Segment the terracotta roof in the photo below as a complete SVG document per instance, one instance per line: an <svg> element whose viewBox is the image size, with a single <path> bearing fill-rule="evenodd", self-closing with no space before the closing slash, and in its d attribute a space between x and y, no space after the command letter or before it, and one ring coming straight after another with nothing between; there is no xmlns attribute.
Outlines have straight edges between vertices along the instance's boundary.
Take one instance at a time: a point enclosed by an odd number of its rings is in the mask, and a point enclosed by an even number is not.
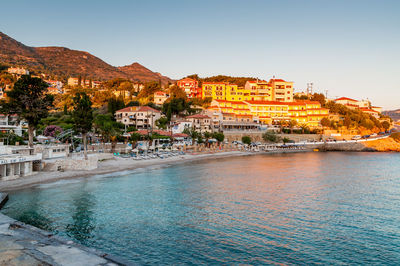
<svg viewBox="0 0 400 266"><path fill-rule="evenodd" d="M237 86L237 84L233 84L226 82L203 82L203 86L204 84L209 85L214 85L212 84L221 85L230 85Z"/></svg>
<svg viewBox="0 0 400 266"><path fill-rule="evenodd" d="M198 119L206 118L210 118L210 117L206 115L197 114L195 115L188 116L185 118L200 118Z"/></svg>
<svg viewBox="0 0 400 266"><path fill-rule="evenodd" d="M184 78L178 81L179 82L189 82L187 81L194 82L198 82L196 80L189 78Z"/></svg>
<svg viewBox="0 0 400 266"><path fill-rule="evenodd" d="M171 136L175 137L188 137L188 135L184 133L176 133Z"/></svg>
<svg viewBox="0 0 400 266"><path fill-rule="evenodd" d="M218 102L226 102L236 104L245 104L244 101L233 101L219 100L215 100Z"/></svg>
<svg viewBox="0 0 400 266"><path fill-rule="evenodd" d="M155 109L148 106L138 106L140 107L135 106L133 107L126 107L122 109L115 111L118 112L153 112L160 113L160 111Z"/></svg>
<svg viewBox="0 0 400 266"><path fill-rule="evenodd" d="M288 102L271 101L253 101L247 100L249 101L245 101L245 102L250 104L253 105L288 105Z"/></svg>
<svg viewBox="0 0 400 266"><path fill-rule="evenodd" d="M344 100L345 100L357 102L358 101L350 98L345 97L341 97L336 99L333 101Z"/></svg>
<svg viewBox="0 0 400 266"><path fill-rule="evenodd" d="M117 112L131 112L131 107L126 107L125 108L115 111Z"/></svg>
<svg viewBox="0 0 400 266"><path fill-rule="evenodd" d="M162 91L158 91L153 94L157 95L161 95L160 96L168 94L167 93Z"/></svg>
<svg viewBox="0 0 400 266"><path fill-rule="evenodd" d="M364 108L360 108L360 110L368 112L380 113L376 111L368 108L362 107Z"/></svg>

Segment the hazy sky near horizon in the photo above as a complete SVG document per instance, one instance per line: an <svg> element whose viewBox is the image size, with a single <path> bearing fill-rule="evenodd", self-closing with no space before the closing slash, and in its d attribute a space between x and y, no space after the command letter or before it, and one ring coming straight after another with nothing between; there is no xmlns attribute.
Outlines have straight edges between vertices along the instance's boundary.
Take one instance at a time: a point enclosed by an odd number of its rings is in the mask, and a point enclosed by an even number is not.
<svg viewBox="0 0 400 266"><path fill-rule="evenodd" d="M73 49L87 51L113 65L118 66L139 62L151 70L176 79L195 73L203 77L221 74L236 76L248 76L268 79L274 76L293 81L297 91L305 90L307 82L314 82L314 91L323 92L328 89L328 97L345 96L358 99L369 98L375 105L382 106L386 109L400 108L400 0L337 0L333 1L317 0L278 0L274 1L248 0L235 0L127 1L118 0L108 1L76 1L14 0L1 2L0 31L29 46L63 46Z"/></svg>

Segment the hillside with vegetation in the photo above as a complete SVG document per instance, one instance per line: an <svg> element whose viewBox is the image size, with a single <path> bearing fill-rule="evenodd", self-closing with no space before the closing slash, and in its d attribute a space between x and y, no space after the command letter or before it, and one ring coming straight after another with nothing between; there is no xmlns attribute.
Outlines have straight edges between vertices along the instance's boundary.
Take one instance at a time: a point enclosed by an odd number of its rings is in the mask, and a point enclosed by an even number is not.
<svg viewBox="0 0 400 266"><path fill-rule="evenodd" d="M400 121L400 109L396 109L398 110L384 111L383 114L387 116L388 116L394 120L395 121Z"/></svg>
<svg viewBox="0 0 400 266"><path fill-rule="evenodd" d="M105 80L116 78L123 78L137 82L160 81L165 85L172 80L148 69L138 63L134 63L130 66L118 67L113 66L105 62L99 58L87 52L83 51L72 50L64 47L29 47L0 32L0 64L8 66L15 66L24 67L31 71L38 73L43 73L61 79L65 79L71 76L85 76L92 79Z"/></svg>
<svg viewBox="0 0 400 266"><path fill-rule="evenodd" d="M329 109L329 112L332 118L323 118L321 121L321 125L326 128L337 130L356 130L362 134L376 133L388 130L391 126L391 121L390 117L380 114L379 120L373 116L358 109L351 109L344 105L336 103L332 101L327 101L324 95L320 93L315 93L309 96L302 96L297 99L304 100L309 100L316 101L320 102L322 107Z"/></svg>
<svg viewBox="0 0 400 266"><path fill-rule="evenodd" d="M257 79L258 78L250 77L235 77L223 75L220 75L202 78L199 77L198 74L195 74L187 76L187 78L191 78L199 81L199 86L201 86L203 82L224 82L238 85L240 87L244 87L244 86L248 80L249 81Z"/></svg>

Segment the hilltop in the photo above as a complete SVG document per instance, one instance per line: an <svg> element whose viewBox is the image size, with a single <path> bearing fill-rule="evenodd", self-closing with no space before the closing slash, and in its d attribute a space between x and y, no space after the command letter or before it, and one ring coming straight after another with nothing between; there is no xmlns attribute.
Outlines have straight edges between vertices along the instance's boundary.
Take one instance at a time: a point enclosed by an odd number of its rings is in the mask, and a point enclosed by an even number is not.
<svg viewBox="0 0 400 266"><path fill-rule="evenodd" d="M115 78L125 78L137 82L137 81L144 82L161 80L163 84L170 82L170 78L163 76L159 73L153 72L145 67L138 63L134 63L130 65L121 67L116 67L109 64L97 57L87 52L83 51L74 50L64 47L33 47L27 46L21 43L1 32L0 33L0 63L10 66L19 66L28 68L31 71L39 72L55 76L67 77L80 75L95 79L104 80Z"/></svg>
<svg viewBox="0 0 400 266"><path fill-rule="evenodd" d="M381 112L385 115L390 117L395 121L400 121L400 109L395 110Z"/></svg>

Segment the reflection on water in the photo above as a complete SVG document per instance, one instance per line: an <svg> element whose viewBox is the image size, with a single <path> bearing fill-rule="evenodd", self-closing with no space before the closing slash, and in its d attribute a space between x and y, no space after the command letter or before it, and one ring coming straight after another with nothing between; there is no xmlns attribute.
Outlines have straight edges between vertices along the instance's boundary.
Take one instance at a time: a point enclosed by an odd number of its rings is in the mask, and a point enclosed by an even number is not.
<svg viewBox="0 0 400 266"><path fill-rule="evenodd" d="M74 209L72 216L73 223L66 225L66 231L69 236L74 238L83 244L88 245L87 240L93 239L94 234L93 236L92 232L95 228L95 220L93 216L93 211L95 208L94 196L85 189L83 188L72 193L72 204Z"/></svg>
<svg viewBox="0 0 400 266"><path fill-rule="evenodd" d="M199 264L276 264L394 264L400 261L400 154L368 153L300 153L294 154L262 155L211 160L163 168L115 177L101 177L86 179L76 183L59 183L13 193L3 212L15 218L74 239L84 244L141 264L171 264L176 263Z"/></svg>

